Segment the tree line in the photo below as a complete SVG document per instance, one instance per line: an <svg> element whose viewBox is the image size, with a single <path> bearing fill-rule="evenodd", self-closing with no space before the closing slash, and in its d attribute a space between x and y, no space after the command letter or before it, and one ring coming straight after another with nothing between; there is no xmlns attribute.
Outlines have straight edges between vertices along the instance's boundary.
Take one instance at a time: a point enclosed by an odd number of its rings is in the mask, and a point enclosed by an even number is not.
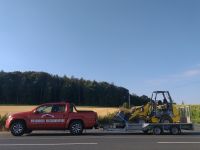
<svg viewBox="0 0 200 150"><path fill-rule="evenodd" d="M118 106L123 104L123 103L128 101L129 97L129 92L126 88L117 86L106 82L102 82L92 81L70 77L65 76L61 77L57 75L52 75L48 73L44 72L32 72L34 71L22 72L17 71L15 72L8 72L0 71L0 104L36 104L36 105L48 102L66 101L75 103L76 105L89 106ZM149 101L148 97L144 95L140 97L134 94L130 94L130 100L132 105L141 105Z"/></svg>

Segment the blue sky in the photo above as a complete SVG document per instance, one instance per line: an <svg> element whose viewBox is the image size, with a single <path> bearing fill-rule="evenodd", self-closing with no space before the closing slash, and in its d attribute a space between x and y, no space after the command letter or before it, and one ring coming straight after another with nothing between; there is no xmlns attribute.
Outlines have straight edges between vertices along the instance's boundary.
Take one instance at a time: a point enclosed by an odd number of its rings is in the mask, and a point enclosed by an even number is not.
<svg viewBox="0 0 200 150"><path fill-rule="evenodd" d="M92 80L112 82L116 85L125 87L130 90L130 93L143 94L150 96L153 90L169 90L176 102L195 103L199 103L200 99L200 11L200 1L196 0L137 0L22 0L0 0L0 69L7 72L12 71L43 71L62 76L65 75Z"/></svg>

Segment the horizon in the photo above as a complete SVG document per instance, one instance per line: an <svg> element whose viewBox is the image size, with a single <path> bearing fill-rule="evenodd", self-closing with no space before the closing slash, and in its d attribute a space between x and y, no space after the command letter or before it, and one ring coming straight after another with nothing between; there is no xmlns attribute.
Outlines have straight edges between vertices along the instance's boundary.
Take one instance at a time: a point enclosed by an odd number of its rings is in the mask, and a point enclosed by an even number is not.
<svg viewBox="0 0 200 150"><path fill-rule="evenodd" d="M200 99L200 62L199 58L200 54L200 8L200 1L196 0L191 1L183 0L178 0L160 1L154 0L150 1L146 0L136 1L107 0L97 1L87 0L67 1L63 0L57 1L51 1L38 0L32 1L21 0L17 1L0 1L0 69L6 72L21 71L41 71L62 76L81 78L88 80L92 80L111 83L128 89L130 93L134 93L140 96L145 95L150 96L153 91L158 90L169 90L174 101L178 103L193 104L198 104Z"/></svg>

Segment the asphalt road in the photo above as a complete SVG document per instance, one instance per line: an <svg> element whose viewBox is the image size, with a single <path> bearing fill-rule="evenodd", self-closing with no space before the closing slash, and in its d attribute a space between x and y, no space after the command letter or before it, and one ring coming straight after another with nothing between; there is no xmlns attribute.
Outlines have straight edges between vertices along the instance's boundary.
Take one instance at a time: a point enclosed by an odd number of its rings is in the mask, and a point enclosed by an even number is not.
<svg viewBox="0 0 200 150"><path fill-rule="evenodd" d="M101 132L95 133L86 133L81 136L71 136L67 133L55 132L35 132L29 135L25 135L21 137L15 137L6 132L2 132L4 133L0 133L0 150L67 150L80 150L78 149L85 150L146 150L144 149L153 150L185 150L200 149L200 133L195 132L191 133L186 133L182 135L178 135L174 136L170 135L162 135L158 136L154 135L147 135L135 133L129 134L123 134L117 133L113 134L109 134Z"/></svg>

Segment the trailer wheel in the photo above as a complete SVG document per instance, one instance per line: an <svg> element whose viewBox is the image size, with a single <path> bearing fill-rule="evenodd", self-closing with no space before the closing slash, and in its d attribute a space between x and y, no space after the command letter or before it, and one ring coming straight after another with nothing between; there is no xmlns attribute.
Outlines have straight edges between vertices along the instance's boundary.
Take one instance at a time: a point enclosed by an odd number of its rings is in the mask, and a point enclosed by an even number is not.
<svg viewBox="0 0 200 150"><path fill-rule="evenodd" d="M155 128L154 126L153 133L155 135L161 135L163 132L161 128L157 126Z"/></svg>
<svg viewBox="0 0 200 150"><path fill-rule="evenodd" d="M176 126L172 126L170 130L170 133L173 135L177 135L181 133L181 132L180 128Z"/></svg>
<svg viewBox="0 0 200 150"><path fill-rule="evenodd" d="M10 128L10 130L12 134L12 135L17 136L22 136L25 132L25 127L26 129L24 122L20 121L16 121L14 122L13 122Z"/></svg>
<svg viewBox="0 0 200 150"><path fill-rule="evenodd" d="M77 120L72 122L71 123L69 129L70 129L70 133L73 135L81 135L83 131L83 125L81 121Z"/></svg>

